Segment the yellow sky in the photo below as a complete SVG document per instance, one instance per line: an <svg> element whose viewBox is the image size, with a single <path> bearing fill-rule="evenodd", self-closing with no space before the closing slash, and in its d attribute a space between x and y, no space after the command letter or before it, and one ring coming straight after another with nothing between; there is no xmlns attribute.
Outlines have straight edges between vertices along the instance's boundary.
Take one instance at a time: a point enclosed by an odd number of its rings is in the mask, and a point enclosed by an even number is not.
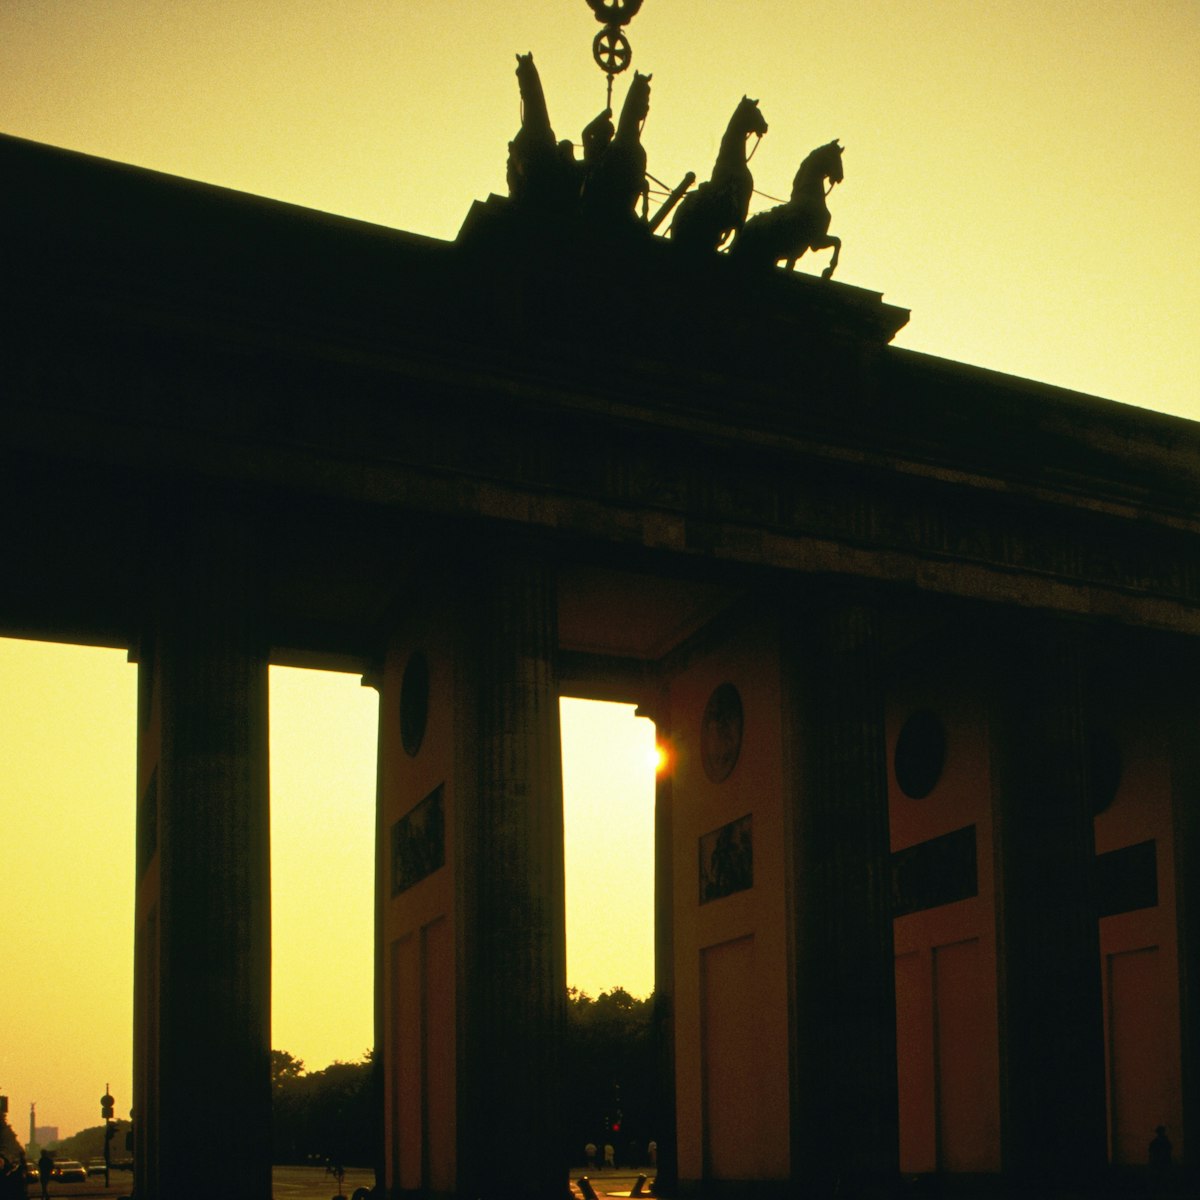
<svg viewBox="0 0 1200 1200"><path fill-rule="evenodd" d="M0 940L5 966L0 994L0 1092L10 1097L10 1124L25 1139L30 1103L37 1101L39 1125L58 1125L62 1136L99 1122L99 1097L109 1085L123 1117L131 1105L131 1056L136 718L136 670L122 651L0 639L0 839L4 856ZM317 1069L336 1059L357 1060L372 1043L373 866L377 693L350 674L270 668L273 939L273 1042ZM563 701L569 975L571 982L593 994L619 984L642 996L653 990L653 726L630 706Z"/></svg>
<svg viewBox="0 0 1200 1200"><path fill-rule="evenodd" d="M785 195L801 157L835 136L845 144L845 182L831 195L832 230L845 241L838 279L877 291L914 313L897 344L1183 415L1200 418L1200 153L1200 4L1190 0L648 0L628 30L636 67L655 76L644 138L652 174L673 184L689 169L706 177L727 119L743 92L758 98L771 128L751 164L758 188ZM597 23L580 0L0 0L0 131L429 235L453 238L472 200L504 189L505 146L519 125L514 53L533 50L559 137L574 137L603 104L604 80L589 54ZM70 1129L97 1121L99 1089L107 1080L127 1111L130 944L134 671L118 651L32 652L0 645L0 814L6 858L2 942L17 988L0 988L0 1089L12 1097L11 1122L23 1133L31 1098L42 1121ZM272 672L276 837L292 838L286 823L319 830L337 805L370 808L373 792L372 694L352 678L304 680ZM276 903L276 992L295 1001L275 1014L276 1043L319 1067L332 1056L355 1058L370 1040L369 924ZM299 845L275 862L277 893L302 898L314 876L369 897L360 843L334 855L325 843L318 858ZM614 911L601 945L636 948L628 966L603 965L596 979L578 974L581 933L571 945L573 980L593 991L617 983L648 991L647 927ZM630 793L628 782L604 782L597 763L575 762L568 728L564 750L570 800L581 794L578 780L601 780L596 843L610 838L603 797ZM334 737L357 766L305 768L298 755L345 719L353 725ZM635 879L587 903L606 917L619 893L649 901ZM620 716L640 762L647 723ZM288 962L317 961L318 976L290 977ZM631 862L651 834L624 829ZM572 888L595 873L568 866Z"/></svg>
<svg viewBox="0 0 1200 1200"><path fill-rule="evenodd" d="M899 344L1155 408L1197 417L1200 370L1200 202L1200 7L1195 0L647 0L629 28L635 66L655 75L645 137L651 173L673 183L690 169L707 176L725 123L743 92L758 98L771 128L751 165L761 190L784 195L802 155L836 135L846 145L845 182L831 196L832 230L845 240L838 276L914 311ZM504 189L505 146L519 124L513 53L534 51L558 135L575 137L603 103L603 77L589 55L597 24L581 0L191 0L5 0L0 5L0 130L417 232L452 238L473 199Z"/></svg>
<svg viewBox="0 0 1200 1200"><path fill-rule="evenodd" d="M23 1141L28 1135L30 1102L36 1102L39 1125L61 1125L63 1134L100 1122L100 1098L110 1083L120 1117L130 1109L136 718L136 671L122 651L1 640L0 645L0 845L3 858L0 898L0 1091L10 1097L9 1122Z"/></svg>

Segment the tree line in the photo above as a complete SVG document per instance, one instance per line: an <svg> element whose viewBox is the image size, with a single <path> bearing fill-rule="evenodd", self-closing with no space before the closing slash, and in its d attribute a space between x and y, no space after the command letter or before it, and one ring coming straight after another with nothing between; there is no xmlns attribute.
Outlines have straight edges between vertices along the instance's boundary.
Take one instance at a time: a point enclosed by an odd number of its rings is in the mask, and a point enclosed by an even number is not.
<svg viewBox="0 0 1200 1200"><path fill-rule="evenodd" d="M659 1136L655 1121L655 1060L651 1028L652 998L638 999L619 987L594 998L576 989L569 990L561 1092L565 1148L573 1165L583 1164L585 1144L613 1144L619 1164L645 1164L647 1144ZM358 1063L336 1062L320 1071L306 1072L303 1061L284 1051L272 1050L273 1162L282 1165L339 1163L344 1166L369 1167L382 1158L382 1090L375 1076L377 1063L371 1050Z"/></svg>
<svg viewBox="0 0 1200 1200"><path fill-rule="evenodd" d="M605 1144L613 1145L618 1166L645 1166L648 1142L662 1138L656 1115L657 1079L652 1023L653 997L638 1000L619 986L594 998L575 989L569 989L567 1030L562 1087L564 1130L570 1162L580 1166L584 1161L584 1145L594 1144L602 1156Z"/></svg>
<svg viewBox="0 0 1200 1200"><path fill-rule="evenodd" d="M619 987L594 998L573 988L569 992L561 1090L566 1150L573 1165L583 1163L583 1146L613 1144L619 1163L633 1166L644 1162L648 1142L659 1136L654 1117L655 1078L651 1026L652 999L637 999ZM285 1051L271 1050L273 1162L280 1165L337 1164L369 1168L382 1158L382 1095L374 1052L367 1051L360 1062L335 1062L320 1070L308 1072L302 1060ZM104 1125L83 1130L55 1145L56 1155L85 1161L104 1153ZM113 1162L131 1157L125 1142L131 1123L120 1120L110 1151ZM21 1147L6 1119L0 1119L0 1153L15 1156Z"/></svg>
<svg viewBox="0 0 1200 1200"><path fill-rule="evenodd" d="M49 1147L56 1158L77 1160L86 1164L90 1158L104 1158L106 1126L103 1124L87 1128L54 1143ZM126 1164L132 1161L132 1144L128 1136L133 1126L129 1120L117 1119L112 1122L115 1128L109 1147L110 1164Z"/></svg>
<svg viewBox="0 0 1200 1200"><path fill-rule="evenodd" d="M325 1164L371 1167L381 1155L382 1116L375 1098L374 1074L376 1067L374 1052L369 1050L359 1063L337 1061L320 1070L306 1073L303 1061L284 1051L272 1050L272 1089L273 1161L280 1165Z"/></svg>

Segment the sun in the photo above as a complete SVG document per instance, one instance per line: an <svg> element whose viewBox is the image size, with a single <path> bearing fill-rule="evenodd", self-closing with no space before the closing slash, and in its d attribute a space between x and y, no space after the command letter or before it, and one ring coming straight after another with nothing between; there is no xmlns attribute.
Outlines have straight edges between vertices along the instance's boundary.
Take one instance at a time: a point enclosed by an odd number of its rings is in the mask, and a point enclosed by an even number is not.
<svg viewBox="0 0 1200 1200"><path fill-rule="evenodd" d="M669 749L666 743L661 741L656 741L650 751L649 756L649 761L654 770L656 775L665 773L668 769L670 764L670 756Z"/></svg>

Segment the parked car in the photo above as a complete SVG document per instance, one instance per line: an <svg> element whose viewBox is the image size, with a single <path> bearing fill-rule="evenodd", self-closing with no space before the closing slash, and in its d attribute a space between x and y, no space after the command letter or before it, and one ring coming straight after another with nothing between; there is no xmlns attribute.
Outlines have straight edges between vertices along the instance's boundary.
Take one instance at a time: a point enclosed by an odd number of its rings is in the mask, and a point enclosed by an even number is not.
<svg viewBox="0 0 1200 1200"><path fill-rule="evenodd" d="M104 1174L106 1167L104 1158L98 1157L94 1157L88 1160L86 1171L88 1176Z"/></svg>
<svg viewBox="0 0 1200 1200"><path fill-rule="evenodd" d="M83 1164L75 1160L63 1159L56 1161L52 1173L52 1179L64 1182L87 1182L87 1172Z"/></svg>

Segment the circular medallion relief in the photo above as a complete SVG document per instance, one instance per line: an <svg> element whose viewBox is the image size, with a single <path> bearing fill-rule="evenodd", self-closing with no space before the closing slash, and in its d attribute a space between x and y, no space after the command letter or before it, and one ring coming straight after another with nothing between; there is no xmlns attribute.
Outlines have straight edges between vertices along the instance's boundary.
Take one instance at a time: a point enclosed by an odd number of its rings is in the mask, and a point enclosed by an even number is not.
<svg viewBox="0 0 1200 1200"><path fill-rule="evenodd" d="M707 703L702 720L701 737L701 754L704 771L711 782L720 783L730 775L737 763L742 741L744 716L740 695L734 684L726 682L720 685L713 691Z"/></svg>
<svg viewBox="0 0 1200 1200"><path fill-rule="evenodd" d="M919 800L930 794L940 779L945 762L946 742L944 729L940 718L930 710L920 710L911 714L902 727L896 743L893 762L896 781L904 795Z"/></svg>
<svg viewBox="0 0 1200 1200"><path fill-rule="evenodd" d="M400 725L402 744L409 757L416 757L422 743L428 718L430 678L427 659L420 650L411 655L405 668L401 686L400 701Z"/></svg>

